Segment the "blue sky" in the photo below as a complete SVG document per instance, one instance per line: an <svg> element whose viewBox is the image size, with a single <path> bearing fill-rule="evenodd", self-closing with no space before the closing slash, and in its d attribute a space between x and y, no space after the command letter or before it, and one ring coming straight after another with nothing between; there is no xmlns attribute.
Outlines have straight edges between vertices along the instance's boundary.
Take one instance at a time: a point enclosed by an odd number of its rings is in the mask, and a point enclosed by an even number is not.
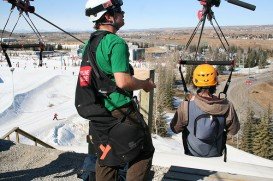
<svg viewBox="0 0 273 181"><path fill-rule="evenodd" d="M198 10L202 9L202 7L197 0L124 0L123 8L125 12L125 26L121 29L125 30L132 29L137 29L160 28L171 27L175 28L180 27L194 27L198 24L197 14L196 16ZM63 28L67 30L92 30L92 24L85 15L84 12L86 0L36 0L30 3L35 6L36 10L35 12ZM252 11L230 4L226 1L222 0L220 7L213 7L213 11L215 12L215 16L220 26L231 25L264 25L273 24L273 0L246 0L244 1L257 6L256 11ZM0 29L2 29L8 17L10 6L7 2L0 1ZM46 31L57 30L55 28L32 15L30 15L39 30L43 31L48 30ZM31 29L22 17L14 31L25 30L31 31ZM8 30L12 29L16 19L18 16L18 12L14 10L12 18L7 28Z"/></svg>

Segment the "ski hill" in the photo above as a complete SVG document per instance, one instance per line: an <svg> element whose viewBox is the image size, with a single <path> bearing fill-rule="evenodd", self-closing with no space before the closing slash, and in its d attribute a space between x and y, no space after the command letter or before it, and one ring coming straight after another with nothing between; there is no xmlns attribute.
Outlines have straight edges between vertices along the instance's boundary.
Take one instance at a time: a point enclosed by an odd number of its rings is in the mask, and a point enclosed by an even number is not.
<svg viewBox="0 0 273 181"><path fill-rule="evenodd" d="M78 115L74 106L74 97L77 78L78 67L73 67L61 68L59 58L45 60L48 67L36 67L31 64L25 67L16 68L12 75L9 68L5 66L6 62L1 62L0 73L0 112L0 137L1 137L16 126L33 135L61 151L73 151L78 154L86 154L88 150L88 146L86 142L86 136L88 133L88 121L83 119ZM233 174L245 175L257 178L263 178L267 180L273 180L273 161L268 160L245 152L232 147L228 145L227 163L223 162L223 158L197 158L184 155L183 150L182 138L181 134L176 135L172 135L168 138L163 138L157 135L152 135L154 145L156 150L153 161L153 166L158 166L166 168L173 166L184 167L198 169L211 170ZM174 114L166 113L166 122L169 123L173 115ZM26 139L22 139L20 142L26 144L34 144ZM0 156L6 154L8 150L0 150ZM54 113L58 113L58 120L53 120ZM8 171L0 170L0 181L1 175ZM36 162L29 162L30 166ZM55 156L52 161L59 157Z"/></svg>

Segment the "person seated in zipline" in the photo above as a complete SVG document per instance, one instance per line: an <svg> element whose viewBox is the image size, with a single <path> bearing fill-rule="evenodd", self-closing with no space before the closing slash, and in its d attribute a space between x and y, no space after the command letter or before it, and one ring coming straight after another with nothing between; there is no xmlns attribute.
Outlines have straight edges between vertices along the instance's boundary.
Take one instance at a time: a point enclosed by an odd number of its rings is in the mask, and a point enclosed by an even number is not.
<svg viewBox="0 0 273 181"><path fill-rule="evenodd" d="M175 114L170 124L170 127L173 132L177 134L182 132L182 134L184 149L186 155L201 157L215 157L222 156L226 151L226 145L227 133L234 135L240 130L240 124L237 115L232 103L226 99L221 99L214 95L216 91L218 73L212 65L206 64L201 64L196 67L193 73L193 83L197 91L196 94L191 96L190 100L182 101Z"/></svg>

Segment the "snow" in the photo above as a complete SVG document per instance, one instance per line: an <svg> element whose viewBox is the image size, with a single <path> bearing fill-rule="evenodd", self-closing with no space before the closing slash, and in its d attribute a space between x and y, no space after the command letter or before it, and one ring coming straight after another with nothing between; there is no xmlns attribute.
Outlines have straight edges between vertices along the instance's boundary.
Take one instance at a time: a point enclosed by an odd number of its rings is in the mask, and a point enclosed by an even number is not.
<svg viewBox="0 0 273 181"><path fill-rule="evenodd" d="M87 154L88 148L86 141L86 136L88 133L88 122L79 116L74 106L75 90L77 78L78 67L69 66L65 67L61 65L60 57L45 59L46 67L38 67L32 63L38 63L35 57L28 60L24 57L17 58L11 57L13 64L20 62L21 67L15 67L13 74L7 66L5 61L0 62L0 138L13 128L18 127L60 150L71 150ZM227 163L223 162L223 157L213 158L197 158L184 155L183 150L182 138L181 134L172 134L167 138L163 138L157 135L152 135L154 145L156 149L153 161L153 165L168 167L172 165L178 166L211 170L268 178L273 179L273 161L258 157L232 147L228 145L228 150ZM169 124L173 115L172 113L166 113L166 121ZM34 144L23 138L19 141L29 144ZM54 113L58 114L58 120L53 120ZM179 105L180 101L175 99L175 104Z"/></svg>

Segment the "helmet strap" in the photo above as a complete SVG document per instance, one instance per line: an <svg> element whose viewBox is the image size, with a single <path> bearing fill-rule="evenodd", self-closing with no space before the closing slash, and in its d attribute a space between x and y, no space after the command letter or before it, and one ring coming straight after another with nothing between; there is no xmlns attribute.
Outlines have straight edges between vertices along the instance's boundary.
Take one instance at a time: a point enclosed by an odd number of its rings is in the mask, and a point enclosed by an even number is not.
<svg viewBox="0 0 273 181"><path fill-rule="evenodd" d="M116 30L120 30L119 29L118 25L114 22L110 23L112 22L107 22L103 23L99 23L102 25L108 25L113 26Z"/></svg>
<svg viewBox="0 0 273 181"><path fill-rule="evenodd" d="M118 24L117 25L115 18L116 20L115 11L113 17L114 17L114 21L112 22L104 22L99 24L104 25L108 25L112 26L117 30L121 29L120 28Z"/></svg>

